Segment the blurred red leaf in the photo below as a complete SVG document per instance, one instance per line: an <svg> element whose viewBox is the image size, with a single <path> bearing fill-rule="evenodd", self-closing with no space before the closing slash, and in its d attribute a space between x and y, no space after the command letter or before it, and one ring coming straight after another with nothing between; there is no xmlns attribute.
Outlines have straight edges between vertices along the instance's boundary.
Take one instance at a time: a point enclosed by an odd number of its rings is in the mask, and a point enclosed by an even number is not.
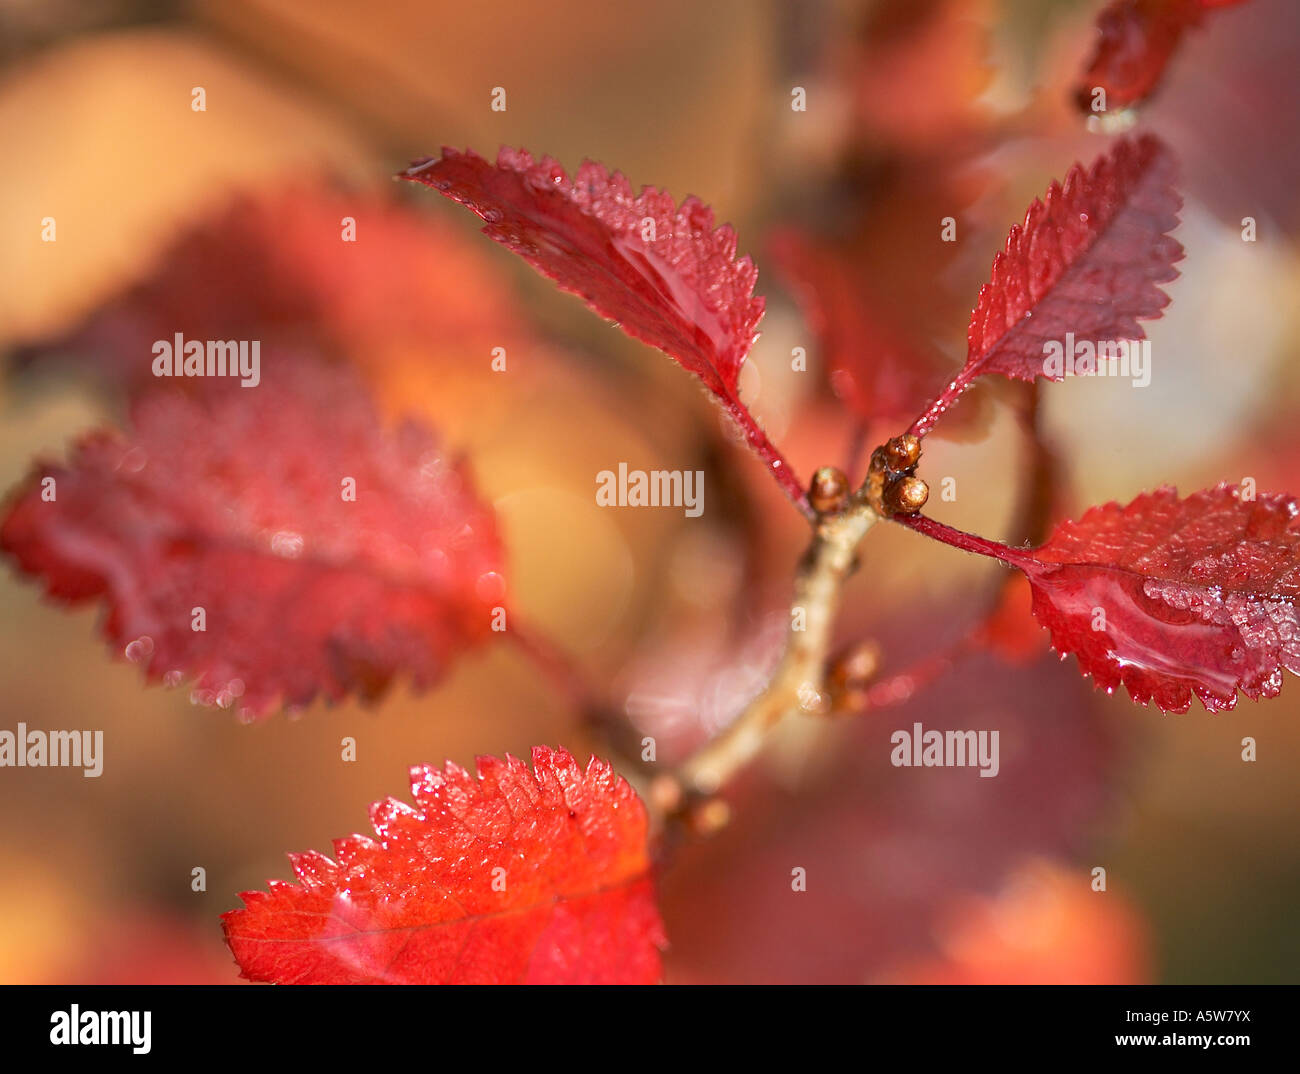
<svg viewBox="0 0 1300 1074"><path fill-rule="evenodd" d="M1182 245L1165 234L1177 225L1181 199L1173 186L1174 163L1168 151L1151 135L1133 141L1121 140L1086 171L1076 163L1062 185L1052 182L1043 201L1034 199L1022 225L1012 226L1005 248L994 259L990 281L981 289L968 330L968 358L959 374L911 427L916 435L925 435L975 378L990 373L1030 381L1044 375L1045 343L1064 340L1068 332L1080 341L1144 339L1138 320L1158 317L1169 299L1156 285L1176 278L1175 263L1182 258Z"/></svg>
<svg viewBox="0 0 1300 1074"><path fill-rule="evenodd" d="M877 0L864 10L860 30L847 46L837 38L835 47L847 52L848 70L843 74L852 110L852 134L897 145L908 151L930 151L990 122L983 97L996 72L990 61L989 25L997 19L984 0Z"/></svg>
<svg viewBox="0 0 1300 1074"><path fill-rule="evenodd" d="M976 629L974 636L976 644L985 645L1011 664L1025 664L1040 656L1047 647L1047 636L1032 618L1032 591L1026 578L1019 574L1008 574L999 589L996 604L988 616Z"/></svg>
<svg viewBox="0 0 1300 1074"><path fill-rule="evenodd" d="M378 842L359 835L335 842L337 863L314 851L289 856L300 885L271 881L269 892L244 892L245 908L223 914L226 937L245 978L297 984L657 983L663 934L648 870L646 811L633 791L606 763L593 757L584 773L567 751L534 747L532 773L516 758L479 757L477 778L454 764L410 770L415 809L389 797L370 807Z"/></svg>
<svg viewBox="0 0 1300 1074"><path fill-rule="evenodd" d="M1039 384L1035 382L1025 387L1028 396L1022 418L1024 430L1029 438L1029 450L1012 532L1021 535L1027 543L1042 543L1050 533L1052 519L1066 513L1064 467L1054 448L1045 438L1042 427ZM976 645L986 645L1010 664L1024 664L1042 655L1049 647L1049 637L1032 617L1032 590L1025 576L1017 572L1007 572L1000 578L992 607L970 636Z"/></svg>
<svg viewBox="0 0 1300 1074"><path fill-rule="evenodd" d="M1139 984L1150 981L1151 963L1145 921L1123 896L1110 892L1102 899L1091 889L1089 876L1044 859L1032 859L1013 872L994 897L959 894L940 916L936 929L941 949L940 956L905 965L883 976L895 983L960 985Z"/></svg>
<svg viewBox="0 0 1300 1074"><path fill-rule="evenodd" d="M151 905L128 910L117 906L87 925L93 939L79 946L80 960L60 972L53 983L102 986L177 985L230 985L229 960L213 934L210 921L193 922L162 906Z"/></svg>
<svg viewBox="0 0 1300 1074"><path fill-rule="evenodd" d="M1015 549L966 535L922 517L901 522L956 547L996 557L1024 571L1033 590L1033 614L1051 633L1054 649L1077 655L1081 670L1109 693L1122 683L1137 703L1154 703L1163 711L1186 712L1194 694L1210 712L1233 709L1238 689L1254 700L1278 695L1285 669L1300 674L1300 622L1295 605L1300 592L1300 507L1291 496L1262 493L1245 500L1238 486L1222 484L1181 499L1169 486L1140 496L1125 506L1112 503L1090 509L1080 520L1063 522L1038 549Z"/></svg>
<svg viewBox="0 0 1300 1074"><path fill-rule="evenodd" d="M708 842L687 847L663 880L662 906L673 941L666 978L673 983L863 983L934 952L936 923L959 893L994 891L1027 856L1063 854L1078 849L1103 802L1114 759L1107 726L1090 707L1092 694L1081 680L1050 657L1011 674L989 653L978 653L899 708L836 725L840 734L800 766L800 776L777 777L756 766L734 788L733 823ZM918 720L927 730L998 729L1002 745L998 778L983 779L972 768L899 768L890 764L892 734ZM805 869L806 891L792 886L794 868Z"/></svg>
<svg viewBox="0 0 1300 1074"><path fill-rule="evenodd" d="M444 456L428 430L410 423L386 433L356 379L343 371L276 357L264 360L262 384L248 389L222 383L197 396L161 388L136 400L132 434L94 433L75 446L69 465L38 466L12 498L0 529L0 545L25 572L41 577L51 596L70 602L106 598L105 635L154 680L196 675L195 699L227 706L238 703L247 717L261 716L280 702L300 706L316 697L378 696L397 672L407 671L421 687L434 681L454 654L489 635L491 608L503 599L502 556L492 512L476 498L461 464ZM192 608L205 609L206 630L192 629ZM45 477L55 480L56 498L47 503L42 494ZM355 480L355 501L343 499L343 479Z"/></svg>
<svg viewBox="0 0 1300 1074"><path fill-rule="evenodd" d="M27 360L65 354L110 377L114 385L137 391L154 385L149 356L155 339L171 340L177 331L191 339L260 339L264 347L286 347L351 358L364 365L378 360L390 339L418 340L431 354L477 352L485 369L491 347L511 344L522 333L507 287L488 263L445 223L373 193L346 191L319 182L281 190L245 193L200 218L174 240L147 275L111 299L62 339L33 342L22 352Z"/></svg>
<svg viewBox="0 0 1300 1074"><path fill-rule="evenodd" d="M736 423L793 501L809 513L802 486L739 397L740 369L756 337L765 300L752 294L758 273L749 257L736 259L736 233L727 225L715 228L712 210L692 196L678 205L664 191L646 186L635 195L624 175L587 160L571 179L554 159L502 148L495 166L473 152L444 148L441 157L416 162L402 174L468 207L486 222L483 233L517 253L563 289L581 297L593 311L616 322L629 335L664 351L701 380Z"/></svg>
<svg viewBox="0 0 1300 1074"><path fill-rule="evenodd" d="M1081 111L1092 114L1094 91L1104 89L1106 111L1118 110L1141 103L1157 88L1186 31L1201 24L1205 11L1213 8L1237 5L1245 0L1113 0L1097 15L1097 44L1076 91L1076 99Z"/></svg>
<svg viewBox="0 0 1300 1074"><path fill-rule="evenodd" d="M863 420L895 421L910 418L925 402L934 383L942 378L943 363L934 351L914 343L880 307L869 283L861 276L854 258L836 249L818 244L792 228L775 234L769 244L781 272L798 297L811 327L818 334L832 389Z"/></svg>

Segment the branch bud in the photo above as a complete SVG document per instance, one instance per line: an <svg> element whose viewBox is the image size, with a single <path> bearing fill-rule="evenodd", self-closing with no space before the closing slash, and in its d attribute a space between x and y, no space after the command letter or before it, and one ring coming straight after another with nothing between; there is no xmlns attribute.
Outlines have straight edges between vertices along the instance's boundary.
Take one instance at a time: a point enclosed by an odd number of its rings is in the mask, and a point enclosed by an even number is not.
<svg viewBox="0 0 1300 1074"><path fill-rule="evenodd" d="M850 486L847 478L841 470L832 466L824 466L816 470L810 483L809 500L815 511L822 515L838 513L845 506L850 492Z"/></svg>
<svg viewBox="0 0 1300 1074"><path fill-rule="evenodd" d="M911 433L893 437L885 444L885 455L889 468L894 471L905 471L916 465L921 455L921 444L919 439Z"/></svg>
<svg viewBox="0 0 1300 1074"><path fill-rule="evenodd" d="M888 485L885 492L885 504L891 514L915 514L927 503L929 491L927 483L923 480L914 476L905 476Z"/></svg>

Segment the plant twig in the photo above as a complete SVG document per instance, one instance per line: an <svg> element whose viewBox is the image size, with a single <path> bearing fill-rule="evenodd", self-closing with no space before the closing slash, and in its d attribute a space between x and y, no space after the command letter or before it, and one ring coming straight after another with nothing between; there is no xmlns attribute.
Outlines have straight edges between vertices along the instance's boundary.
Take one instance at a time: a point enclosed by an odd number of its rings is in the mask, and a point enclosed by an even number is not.
<svg viewBox="0 0 1300 1074"><path fill-rule="evenodd" d="M937 679L959 661L988 648L987 633L1002 604L1008 584L1015 581L1014 574L1006 574L999 578L984 610L974 626L955 642L884 678L875 678L859 683L850 683L832 698L832 709L835 715L850 715L869 712L905 702ZM1008 530L1033 544L1042 543L1050 527L1053 496L1060 484L1060 462L1042 433L1040 381L1026 385L1019 409L1019 418L1029 444L1026 462L1022 466L1017 502Z"/></svg>
<svg viewBox="0 0 1300 1074"><path fill-rule="evenodd" d="M798 570L785 649L771 681L728 728L684 762L671 779L685 796L711 795L760 751L771 729L792 711L818 712L826 708L825 671L833 626L838 609L843 582L855 567L858 546L880 516L860 492L851 497L843 511L819 518L813 540Z"/></svg>
<svg viewBox="0 0 1300 1074"><path fill-rule="evenodd" d="M543 633L536 631L530 626L521 626L516 616L506 636L546 679L551 683L570 706L581 713L597 706L596 695L576 661L563 649Z"/></svg>

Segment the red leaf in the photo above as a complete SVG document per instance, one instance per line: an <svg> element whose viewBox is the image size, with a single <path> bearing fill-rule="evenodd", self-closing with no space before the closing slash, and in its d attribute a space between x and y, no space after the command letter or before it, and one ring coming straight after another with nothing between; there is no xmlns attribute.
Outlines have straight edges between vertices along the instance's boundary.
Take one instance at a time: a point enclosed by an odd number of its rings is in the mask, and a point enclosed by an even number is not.
<svg viewBox="0 0 1300 1074"><path fill-rule="evenodd" d="M1033 201L1021 226L1012 226L1005 248L994 259L990 282L982 288L968 328L968 358L960 373L912 426L912 432L923 437L976 377L991 373L1028 381L1044 376L1045 344L1071 334L1079 341L1144 339L1138 320L1158 317L1169 299L1156 285L1176 278L1175 264L1183 255L1182 246L1165 234L1176 225L1181 199L1173 187L1174 163L1167 150L1151 135L1133 141L1121 140L1086 171L1076 163L1062 185L1051 184L1043 201Z"/></svg>
<svg viewBox="0 0 1300 1074"><path fill-rule="evenodd" d="M769 244L782 274L796 294L811 326L820 339L832 389L863 420L899 421L908 419L925 401L933 384L942 378L942 365L935 353L910 339L881 307L854 259L829 245L817 244L792 228L775 235Z"/></svg>
<svg viewBox="0 0 1300 1074"><path fill-rule="evenodd" d="M733 822L707 842L684 846L661 885L661 906L673 941L665 976L671 983L862 984L929 952L942 937L943 911L956 895L994 890L1029 857L1073 853L1113 795L1111 776L1119 766L1108 723L1097 719L1086 684L1050 656L1012 674L988 653L964 662L898 710L842 724L842 736L812 754L816 761L774 772L758 766L733 788ZM965 729L1000 728L1000 768L997 778L981 778L969 768L896 768L890 761L897 729L913 730L914 721L944 734ZM908 633L927 618L906 613L889 617L891 628ZM794 865L806 870L807 890L792 896L789 877Z"/></svg>
<svg viewBox="0 0 1300 1074"><path fill-rule="evenodd" d="M1025 577L1018 574L1008 574L999 592L997 602L993 610L974 632L974 642L988 647L1006 661L1013 664L1026 664L1042 654L1047 648L1047 637L1032 619L1032 590Z"/></svg>
<svg viewBox="0 0 1300 1074"><path fill-rule="evenodd" d="M1098 38L1095 50L1082 75L1076 94L1077 104L1085 114L1092 114L1095 89L1105 90L1105 111L1116 111L1141 103L1156 90L1186 30L1200 25L1205 11L1217 7L1232 6L1244 0L1114 0L1098 14L1096 29Z"/></svg>
<svg viewBox="0 0 1300 1074"><path fill-rule="evenodd" d="M1033 615L1050 631L1054 647L1063 654L1076 653L1082 670L1109 693L1122 683L1137 703L1154 703L1163 711L1186 712L1194 694L1210 712L1233 709L1238 689L1254 700L1279 694L1283 669L1300 674L1300 623L1295 602L1300 593L1300 506L1289 496L1261 493L1253 500L1242 500L1238 486L1223 484L1181 499L1167 486L1123 506L1113 503L1090 509L1079 521L1063 523L1038 549L1014 549L957 532L928 519L899 520L948 544L996 557L1024 571L1033 590Z"/></svg>
<svg viewBox="0 0 1300 1074"><path fill-rule="evenodd" d="M245 978L296 984L656 983L661 975L659 950L665 942L649 873L646 812L634 792L606 763L593 757L584 773L566 750L533 749L534 774L518 759L478 758L478 778L449 762L441 772L428 765L410 770L415 809L391 798L373 804L370 815L379 841L357 835L335 842L336 862L315 852L289 856L300 885L271 881L270 892L243 892L246 908L223 914L226 937Z"/></svg>
<svg viewBox="0 0 1300 1074"><path fill-rule="evenodd" d="M1043 857L1024 861L1004 879L995 894L964 892L949 898L933 928L938 954L896 967L887 975L890 983L934 985L1101 985L1149 983L1154 977L1147 921L1132 902L1112 890L1107 900L1097 900L1089 877Z"/></svg>
<svg viewBox="0 0 1300 1074"><path fill-rule="evenodd" d="M502 599L501 553L492 512L478 501L460 464L443 456L428 431L411 423L386 434L356 381L342 371L264 357L262 383L255 388L215 387L198 396L160 389L136 402L133 434L96 433L78 443L67 466L39 466L15 496L0 528L0 546L55 597L75 603L103 596L109 606L103 632L154 680L196 675L195 699L228 707L238 701L248 717L262 715L279 702L301 706L320 693L333 700L353 691L372 699L403 669L421 686L434 681L454 654L489 635L491 608ZM206 631L193 630L192 608L204 608ZM343 479L355 479L356 501L343 499ZM42 499L44 477L55 479L55 500Z"/></svg>
<svg viewBox="0 0 1300 1074"><path fill-rule="evenodd" d="M495 166L473 152L444 148L441 157L415 162L401 177L420 182L467 206L485 221L484 233L514 251L565 290L580 296L593 311L618 323L626 333L669 354L706 385L738 425L792 500L810 515L803 487L740 399L738 384L741 367L756 337L765 300L752 294L758 273L749 257L736 259L737 237L728 225L715 228L712 210L692 196L678 205L662 190L646 186L635 195L624 175L585 161L572 179L554 159L502 148Z"/></svg>
<svg viewBox="0 0 1300 1074"><path fill-rule="evenodd" d="M454 231L450 224L371 192L346 191L321 183L303 183L289 188L244 193L198 218L172 241L146 275L93 313L66 337L32 344L22 352L26 360L71 355L133 392L155 386L149 354L155 340L171 340L177 331L188 339L259 339L266 347L288 347L352 359L365 368L393 365L394 343L418 342L424 362L439 362L463 376L468 354L487 355L493 345L511 345L521 334L508 291L475 241ZM343 241L342 221L353 221L356 241Z"/></svg>

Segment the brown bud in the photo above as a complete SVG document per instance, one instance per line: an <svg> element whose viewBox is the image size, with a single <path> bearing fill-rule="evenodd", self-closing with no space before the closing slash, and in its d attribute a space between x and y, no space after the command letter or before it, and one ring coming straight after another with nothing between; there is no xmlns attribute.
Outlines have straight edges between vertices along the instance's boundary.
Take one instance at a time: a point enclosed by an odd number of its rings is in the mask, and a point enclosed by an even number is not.
<svg viewBox="0 0 1300 1074"><path fill-rule="evenodd" d="M670 775L660 775L653 780L648 789L648 796L653 806L662 814L669 815L676 813L682 806L684 799L683 789L677 779Z"/></svg>
<svg viewBox="0 0 1300 1074"><path fill-rule="evenodd" d="M833 660L827 673L827 687L829 698L828 715L839 716L864 711L867 706L867 689L879 670L880 654L878 645L872 641L864 641L848 649Z"/></svg>
<svg viewBox="0 0 1300 1074"><path fill-rule="evenodd" d="M887 486L884 499L886 507L892 514L913 514L920 510L928 500L929 489L925 481L914 476L905 476Z"/></svg>
<svg viewBox="0 0 1300 1074"><path fill-rule="evenodd" d="M919 439L911 433L893 437L885 445L886 460L890 468L895 471L905 471L916 465L919 460L921 452L921 444Z"/></svg>
<svg viewBox="0 0 1300 1074"><path fill-rule="evenodd" d="M875 449L872 454L866 478L863 487L863 493L869 504L877 511L883 513L882 500L885 485L888 475L888 470L883 446Z"/></svg>
<svg viewBox="0 0 1300 1074"><path fill-rule="evenodd" d="M810 483L809 498L811 505L819 514L828 514L837 512L844 507L850 492L850 486L847 478L841 470L832 466L824 466L816 470Z"/></svg>
<svg viewBox="0 0 1300 1074"><path fill-rule="evenodd" d="M687 812L686 823L692 834L700 837L712 835L728 825L731 818L731 810L729 804L721 798L710 798L692 805Z"/></svg>
<svg viewBox="0 0 1300 1074"><path fill-rule="evenodd" d="M874 678L878 670L880 661L880 648L874 641L867 640L854 645L834 660L829 673L828 682L834 694L866 685Z"/></svg>

